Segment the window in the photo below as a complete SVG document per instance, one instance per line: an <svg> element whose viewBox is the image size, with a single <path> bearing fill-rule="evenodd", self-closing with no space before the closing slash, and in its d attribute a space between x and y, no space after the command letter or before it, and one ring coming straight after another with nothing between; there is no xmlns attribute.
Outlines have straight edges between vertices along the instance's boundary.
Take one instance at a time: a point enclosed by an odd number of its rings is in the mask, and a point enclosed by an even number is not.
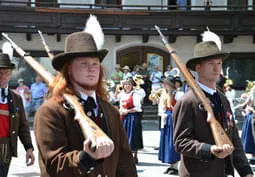
<svg viewBox="0 0 255 177"><path fill-rule="evenodd" d="M231 53L229 57L223 64L223 69L224 75L229 77L233 82L233 86L235 89L242 90L246 88L247 82L246 80L253 81L255 81L255 53Z"/></svg>

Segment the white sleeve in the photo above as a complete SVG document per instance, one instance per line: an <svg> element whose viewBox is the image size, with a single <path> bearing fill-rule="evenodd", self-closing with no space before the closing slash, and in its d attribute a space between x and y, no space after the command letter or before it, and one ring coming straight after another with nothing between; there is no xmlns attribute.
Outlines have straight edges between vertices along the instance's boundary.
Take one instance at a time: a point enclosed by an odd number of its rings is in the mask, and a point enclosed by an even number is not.
<svg viewBox="0 0 255 177"><path fill-rule="evenodd" d="M145 89L140 88L139 90L135 90L135 91L139 96L141 101L143 101L144 97L145 99L146 94L144 90Z"/></svg>
<svg viewBox="0 0 255 177"><path fill-rule="evenodd" d="M182 91L177 91L175 95L175 100L178 101L184 94L184 92Z"/></svg>
<svg viewBox="0 0 255 177"><path fill-rule="evenodd" d="M132 109L134 109L138 112L142 112L142 107L139 94L138 95L135 91L133 95L133 100L134 108Z"/></svg>

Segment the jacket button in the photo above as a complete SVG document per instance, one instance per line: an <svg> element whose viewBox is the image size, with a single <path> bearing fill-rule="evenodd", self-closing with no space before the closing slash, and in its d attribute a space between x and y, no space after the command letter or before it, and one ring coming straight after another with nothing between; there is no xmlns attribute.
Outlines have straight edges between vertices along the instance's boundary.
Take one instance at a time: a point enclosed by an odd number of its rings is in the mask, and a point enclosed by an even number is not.
<svg viewBox="0 0 255 177"><path fill-rule="evenodd" d="M12 118L15 118L15 115L12 115Z"/></svg>
<svg viewBox="0 0 255 177"><path fill-rule="evenodd" d="M97 177L102 177L102 175L100 174L98 174Z"/></svg>
<svg viewBox="0 0 255 177"><path fill-rule="evenodd" d="M12 131L12 134L15 134L16 132L17 131Z"/></svg>

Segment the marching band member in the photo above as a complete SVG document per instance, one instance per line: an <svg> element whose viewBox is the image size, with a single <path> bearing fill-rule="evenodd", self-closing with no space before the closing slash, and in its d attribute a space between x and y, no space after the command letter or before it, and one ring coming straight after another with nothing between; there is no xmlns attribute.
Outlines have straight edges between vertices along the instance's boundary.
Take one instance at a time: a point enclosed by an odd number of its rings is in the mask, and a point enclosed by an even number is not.
<svg viewBox="0 0 255 177"><path fill-rule="evenodd" d="M140 96L134 89L134 84L135 84L131 77L127 79L122 81L121 82L123 86L123 87L122 91L118 93L116 92L115 96L119 99L120 107L119 112L120 110L120 115L124 125L130 146L133 152L133 157L135 162L138 163L137 153L138 149L139 149L143 148L142 139L142 129L140 124L141 121L139 115L142 111L141 100Z"/></svg>
<svg viewBox="0 0 255 177"><path fill-rule="evenodd" d="M241 139L243 144L244 150L245 152L250 154L252 155L250 161L249 159L250 164L255 164L255 121L254 117L255 111L255 84L248 93L247 98L245 102L241 107L244 115L244 121L242 129Z"/></svg>
<svg viewBox="0 0 255 177"><path fill-rule="evenodd" d="M159 156L159 160L160 160L164 163L169 163L170 165L164 173L167 174L172 174L177 175L178 173L178 162L180 159L180 155L176 151L174 147L173 138L173 131L172 114L173 108L176 102L175 97L175 81L173 76L169 76L164 79L163 84L163 92L160 98L159 106L162 108L164 113L161 116L161 134L160 139Z"/></svg>

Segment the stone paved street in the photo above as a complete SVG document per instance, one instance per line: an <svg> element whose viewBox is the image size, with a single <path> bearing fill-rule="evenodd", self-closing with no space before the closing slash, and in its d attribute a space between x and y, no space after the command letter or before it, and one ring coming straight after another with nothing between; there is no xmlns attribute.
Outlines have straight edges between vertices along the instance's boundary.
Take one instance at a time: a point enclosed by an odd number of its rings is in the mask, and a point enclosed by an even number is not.
<svg viewBox="0 0 255 177"><path fill-rule="evenodd" d="M156 121L144 121L143 124L144 132L143 130L144 140L144 149L140 151L139 152L138 156L139 160L139 162L137 166L138 176L141 177L174 177L174 175L167 175L163 174L164 170L167 168L167 164L163 164L159 161L157 160L158 158L158 151L153 149L157 146L158 146L160 133L159 135L158 125ZM19 157L17 158L13 158L9 174L9 177L38 177L40 176L40 172L38 162L36 158L36 162L33 166L27 167L26 168L25 161L25 152L22 145L20 143L19 145ZM33 142L34 141L34 137L33 130L31 130L31 134L33 138ZM35 149L35 153L37 154L38 153L37 149ZM255 168L255 166L252 167Z"/></svg>

